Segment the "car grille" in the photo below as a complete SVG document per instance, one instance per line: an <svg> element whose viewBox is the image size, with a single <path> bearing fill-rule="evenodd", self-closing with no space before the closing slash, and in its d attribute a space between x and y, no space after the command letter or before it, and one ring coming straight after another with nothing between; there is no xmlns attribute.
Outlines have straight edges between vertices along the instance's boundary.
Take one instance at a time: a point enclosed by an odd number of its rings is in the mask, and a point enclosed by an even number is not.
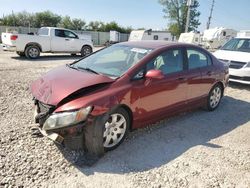
<svg viewBox="0 0 250 188"><path fill-rule="evenodd" d="M230 60L229 68L238 69L239 69L246 65L246 63L245 62L231 61Z"/></svg>
<svg viewBox="0 0 250 188"><path fill-rule="evenodd" d="M218 59L221 61L229 64L229 68L237 69L241 69L242 67L246 65L246 62L232 61L227 60L223 59Z"/></svg>
<svg viewBox="0 0 250 188"><path fill-rule="evenodd" d="M250 77L242 77L230 75L229 78L237 80L248 81L250 81Z"/></svg>

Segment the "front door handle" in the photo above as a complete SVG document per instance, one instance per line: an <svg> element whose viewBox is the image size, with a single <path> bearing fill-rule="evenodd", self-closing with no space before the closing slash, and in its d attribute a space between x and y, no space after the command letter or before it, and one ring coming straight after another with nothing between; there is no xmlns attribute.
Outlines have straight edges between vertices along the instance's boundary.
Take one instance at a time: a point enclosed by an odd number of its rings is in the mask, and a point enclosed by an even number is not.
<svg viewBox="0 0 250 188"><path fill-rule="evenodd" d="M212 74L212 71L208 71L207 74L209 76L213 75Z"/></svg>
<svg viewBox="0 0 250 188"><path fill-rule="evenodd" d="M69 41L71 39L65 39L65 41Z"/></svg>
<svg viewBox="0 0 250 188"><path fill-rule="evenodd" d="M180 77L176 79L180 81L185 81L187 79L184 77Z"/></svg>

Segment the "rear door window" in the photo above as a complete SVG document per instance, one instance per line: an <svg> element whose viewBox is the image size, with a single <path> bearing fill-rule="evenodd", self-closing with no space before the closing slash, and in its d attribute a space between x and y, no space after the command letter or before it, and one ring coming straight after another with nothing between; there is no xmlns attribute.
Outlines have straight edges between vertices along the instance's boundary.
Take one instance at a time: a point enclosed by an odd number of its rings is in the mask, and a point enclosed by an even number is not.
<svg viewBox="0 0 250 188"><path fill-rule="evenodd" d="M212 64L211 59L208 54L205 53L200 51L201 50L191 49L187 49L188 66L189 69L194 69L202 67L206 67Z"/></svg>

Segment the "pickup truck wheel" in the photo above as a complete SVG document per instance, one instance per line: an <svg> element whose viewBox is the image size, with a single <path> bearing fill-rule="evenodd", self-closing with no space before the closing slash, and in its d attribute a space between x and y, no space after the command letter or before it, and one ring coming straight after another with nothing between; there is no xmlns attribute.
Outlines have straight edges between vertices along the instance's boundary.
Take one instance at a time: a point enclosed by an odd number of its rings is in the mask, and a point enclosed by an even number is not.
<svg viewBox="0 0 250 188"><path fill-rule="evenodd" d="M25 53L23 52L16 52L20 57L24 57L25 55Z"/></svg>
<svg viewBox="0 0 250 188"><path fill-rule="evenodd" d="M39 47L38 47L34 45L30 46L28 46L25 50L25 56L30 59L35 59L39 57L40 55L40 51Z"/></svg>
<svg viewBox="0 0 250 188"><path fill-rule="evenodd" d="M84 56L82 57L90 55L92 52L92 48L89 46L83 46L81 50L81 56Z"/></svg>

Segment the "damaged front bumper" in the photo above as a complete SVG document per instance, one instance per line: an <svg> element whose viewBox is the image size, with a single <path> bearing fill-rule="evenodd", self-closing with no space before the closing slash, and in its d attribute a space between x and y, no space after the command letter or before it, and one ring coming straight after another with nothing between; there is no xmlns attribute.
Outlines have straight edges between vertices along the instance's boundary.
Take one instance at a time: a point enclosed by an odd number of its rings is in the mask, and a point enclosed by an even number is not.
<svg viewBox="0 0 250 188"><path fill-rule="evenodd" d="M84 130L84 126L86 126L87 122L87 120L83 122L80 122L76 124L65 127L57 128L53 130L45 130L44 128L44 124L46 120L50 117L53 112L55 108L52 106L46 105L36 100L35 99L34 112L34 119L37 124L37 127L40 133L44 136L59 144L60 144L68 148L76 150L77 149L83 149L85 148L84 143L84 133L83 135Z"/></svg>
<svg viewBox="0 0 250 188"><path fill-rule="evenodd" d="M41 134L46 137L59 144L62 144L64 140L64 137L63 137L57 133L48 133L44 130L40 128L38 128Z"/></svg>

